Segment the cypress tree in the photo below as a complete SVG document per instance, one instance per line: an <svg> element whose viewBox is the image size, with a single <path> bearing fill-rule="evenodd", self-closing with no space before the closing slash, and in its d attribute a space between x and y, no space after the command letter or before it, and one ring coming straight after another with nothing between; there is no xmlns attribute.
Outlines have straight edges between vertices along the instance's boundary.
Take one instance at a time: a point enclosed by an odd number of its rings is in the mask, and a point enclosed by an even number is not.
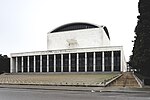
<svg viewBox="0 0 150 100"><path fill-rule="evenodd" d="M138 8L140 15L136 18L138 18L138 22L136 27L135 30L135 35L136 33L134 44L133 50L133 54L130 59L130 65L134 68L136 68L139 72L140 73L144 75L145 76L150 76L150 0L139 0L138 6L139 10Z"/></svg>
<svg viewBox="0 0 150 100"><path fill-rule="evenodd" d="M7 55L1 55L0 53L0 74L5 72L8 73L10 72L10 58L7 57Z"/></svg>

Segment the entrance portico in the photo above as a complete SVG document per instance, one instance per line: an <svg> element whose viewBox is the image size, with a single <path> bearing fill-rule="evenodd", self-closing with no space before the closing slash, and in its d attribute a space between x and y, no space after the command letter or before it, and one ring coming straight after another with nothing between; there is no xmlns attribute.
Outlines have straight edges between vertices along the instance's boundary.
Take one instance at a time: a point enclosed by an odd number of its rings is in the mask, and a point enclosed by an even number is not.
<svg viewBox="0 0 150 100"><path fill-rule="evenodd" d="M108 72L121 71L125 71L124 65L123 64L124 60L122 55L123 53L122 47L117 47L113 48L109 47L105 47L101 48L93 48L75 49L62 50L46 51L32 52L24 53L20 53L12 54L11 61L11 71L12 73L25 72L67 72Z"/></svg>

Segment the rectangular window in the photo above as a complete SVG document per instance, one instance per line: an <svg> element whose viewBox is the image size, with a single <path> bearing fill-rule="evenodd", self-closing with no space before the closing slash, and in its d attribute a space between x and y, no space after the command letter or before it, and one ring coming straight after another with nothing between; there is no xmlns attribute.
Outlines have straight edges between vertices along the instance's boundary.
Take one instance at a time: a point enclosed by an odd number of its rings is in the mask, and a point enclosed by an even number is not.
<svg viewBox="0 0 150 100"><path fill-rule="evenodd" d="M54 72L54 55L49 55L49 72Z"/></svg>
<svg viewBox="0 0 150 100"><path fill-rule="evenodd" d="M77 54L76 53L72 53L71 56L71 72L76 72L77 70L76 71L77 67Z"/></svg>
<svg viewBox="0 0 150 100"><path fill-rule="evenodd" d="M47 72L47 55L42 55L42 72Z"/></svg>
<svg viewBox="0 0 150 100"><path fill-rule="evenodd" d="M33 72L34 70L34 56L29 56L29 72Z"/></svg>
<svg viewBox="0 0 150 100"><path fill-rule="evenodd" d="M18 61L18 72L21 72L21 68L22 62L21 57L17 57Z"/></svg>
<svg viewBox="0 0 150 100"><path fill-rule="evenodd" d="M27 56L24 56L23 59L23 71L26 72L27 72Z"/></svg>
<svg viewBox="0 0 150 100"><path fill-rule="evenodd" d="M40 72L40 56L38 54L36 57L35 55L36 64L35 62L36 66L36 72Z"/></svg>
<svg viewBox="0 0 150 100"><path fill-rule="evenodd" d="M121 52L119 51L114 51L114 71L120 71L120 70L121 65L120 67L121 63L120 65L121 61Z"/></svg>
<svg viewBox="0 0 150 100"><path fill-rule="evenodd" d="M85 53L79 53L79 72L85 72Z"/></svg>
<svg viewBox="0 0 150 100"><path fill-rule="evenodd" d="M69 54L63 54L63 72L69 72Z"/></svg>
<svg viewBox="0 0 150 100"><path fill-rule="evenodd" d="M56 72L61 72L61 54L56 54Z"/></svg>
<svg viewBox="0 0 150 100"><path fill-rule="evenodd" d="M87 55L87 70L88 72L92 72L93 70L93 52L88 52Z"/></svg>
<svg viewBox="0 0 150 100"><path fill-rule="evenodd" d="M108 51L104 52L104 61L105 71L111 71L111 51Z"/></svg>
<svg viewBox="0 0 150 100"><path fill-rule="evenodd" d="M96 72L102 71L102 52L96 52L95 55L95 62Z"/></svg>

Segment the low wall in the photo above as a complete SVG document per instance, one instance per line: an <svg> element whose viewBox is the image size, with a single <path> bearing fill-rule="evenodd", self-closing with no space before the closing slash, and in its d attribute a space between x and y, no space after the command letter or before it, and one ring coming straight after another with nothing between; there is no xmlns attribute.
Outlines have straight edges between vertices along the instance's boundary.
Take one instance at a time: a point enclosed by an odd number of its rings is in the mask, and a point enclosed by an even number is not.
<svg viewBox="0 0 150 100"><path fill-rule="evenodd" d="M150 77L146 77L140 74L136 73L134 74L139 78L143 85L150 85Z"/></svg>

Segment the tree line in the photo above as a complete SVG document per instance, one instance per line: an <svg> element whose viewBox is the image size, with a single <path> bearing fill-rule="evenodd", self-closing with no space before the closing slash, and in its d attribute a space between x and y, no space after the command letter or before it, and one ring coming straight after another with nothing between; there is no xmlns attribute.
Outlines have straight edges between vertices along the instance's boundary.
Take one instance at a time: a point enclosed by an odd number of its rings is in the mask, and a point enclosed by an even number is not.
<svg viewBox="0 0 150 100"><path fill-rule="evenodd" d="M0 74L5 73L9 73L10 71L10 58L6 55L4 55L0 54Z"/></svg>
<svg viewBox="0 0 150 100"><path fill-rule="evenodd" d="M133 54L130 56L130 60L129 63L132 68L137 69L137 72L142 75L148 77L150 77L150 0L139 0L138 6L138 10L140 15L136 17L138 18L138 20L137 25L135 29L135 35L137 35L133 38L135 38L134 43L133 52L132 50Z"/></svg>

